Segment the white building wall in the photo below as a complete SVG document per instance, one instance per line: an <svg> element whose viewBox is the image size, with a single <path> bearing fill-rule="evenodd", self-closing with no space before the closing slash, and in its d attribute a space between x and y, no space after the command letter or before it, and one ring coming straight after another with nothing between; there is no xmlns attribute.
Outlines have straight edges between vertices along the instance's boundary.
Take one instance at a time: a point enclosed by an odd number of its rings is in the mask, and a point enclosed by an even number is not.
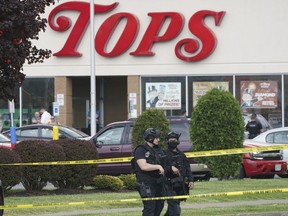
<svg viewBox="0 0 288 216"><path fill-rule="evenodd" d="M96 74L100 76L133 75L176 75L250 74L279 74L288 72L288 30L287 26L288 20L288 0L218 0L149 0L118 0L119 4L112 12L95 15L95 33L103 21L113 14L121 12L130 12L138 17L140 25L138 36L127 52L118 57L112 58L107 58L100 56L96 53ZM215 25L213 19L209 17L204 21L214 33L218 41L215 51L207 58L198 62L184 62L177 58L174 52L175 44L182 39L193 37L187 27L190 17L199 10L225 11L225 15L219 27ZM135 51L150 21L149 12L169 12L181 12L185 18L185 22L183 30L177 38L167 42L155 43L152 49L156 54L151 57L137 57L129 55L130 52ZM67 76L90 76L90 70L90 34L89 25L77 50L82 53L82 57L57 57L53 56L42 64L25 65L24 70L28 77ZM48 26L45 33L41 33L40 38L36 43L39 47L51 49L53 53L60 51L64 44L78 16L76 11L66 11L59 14L67 16L72 19L73 23L70 29L66 32L55 32ZM108 49L114 46L115 41L119 36L124 25L120 24L111 40ZM46 17L54 7L69 1L65 0L60 0L55 5L47 9ZM107 5L116 2L109 0L98 0L94 3Z"/></svg>

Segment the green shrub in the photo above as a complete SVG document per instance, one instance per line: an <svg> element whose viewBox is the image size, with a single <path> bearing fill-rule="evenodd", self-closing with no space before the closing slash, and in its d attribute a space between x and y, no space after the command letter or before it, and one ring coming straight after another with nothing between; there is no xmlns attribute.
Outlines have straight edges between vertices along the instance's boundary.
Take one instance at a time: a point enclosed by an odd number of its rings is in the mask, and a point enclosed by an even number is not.
<svg viewBox="0 0 288 216"><path fill-rule="evenodd" d="M134 174L128 174L126 175L120 175L119 178L123 181L124 185L125 188L129 190L135 190L136 188L136 175Z"/></svg>
<svg viewBox="0 0 288 216"><path fill-rule="evenodd" d="M96 189L109 190L114 191L118 191L122 189L123 187L123 181L119 178L115 176L101 175L97 175L93 180L93 184L92 186Z"/></svg>
<svg viewBox="0 0 288 216"><path fill-rule="evenodd" d="M244 127L243 118L238 101L234 98L230 92L220 90L216 89L212 89L205 95L200 98L191 117L190 128L190 137L193 144L193 151L215 150L220 149L224 149L239 148L243 147ZM239 173L240 168L242 161L242 154L230 155L210 157L204 157L199 160L207 165L212 170L213 176L217 177L220 179L226 179L230 177L236 177Z"/></svg>
<svg viewBox="0 0 288 216"><path fill-rule="evenodd" d="M162 148L166 148L165 139L166 134L169 132L169 123L165 115L163 110L152 108L146 110L137 118L133 127L132 136L132 143L134 147L144 142L143 135L144 131L148 128L154 128L160 131L161 132L160 137L160 145Z"/></svg>
<svg viewBox="0 0 288 216"><path fill-rule="evenodd" d="M21 182L22 172L22 167L20 166L0 166L0 178L2 182L2 187L4 191L8 191L9 190L14 186L20 183ZM20 157L15 151L8 149L4 148L0 148L0 155L1 155L0 159L0 163L3 164L21 163L21 161Z"/></svg>
<svg viewBox="0 0 288 216"><path fill-rule="evenodd" d="M56 187L62 188L77 189L83 189L84 186L88 186L93 183L93 179L96 174L97 168L97 164L86 164L82 165L63 165L59 174L57 178L50 181ZM63 149L66 157L66 161L90 160L94 160L98 159L98 155L96 146L90 142L84 140L80 140L62 139L64 140L49 141L54 144L59 144Z"/></svg>
<svg viewBox="0 0 288 216"><path fill-rule="evenodd" d="M65 160L65 155L61 146L57 145L53 145L49 142L38 140L24 140L17 144L14 149L19 155L23 163L28 162L41 162L60 161ZM23 166L23 176L21 182L26 190L30 191L31 190L42 190L47 184L48 180L55 178L59 175L60 167L58 166L42 165L44 166Z"/></svg>

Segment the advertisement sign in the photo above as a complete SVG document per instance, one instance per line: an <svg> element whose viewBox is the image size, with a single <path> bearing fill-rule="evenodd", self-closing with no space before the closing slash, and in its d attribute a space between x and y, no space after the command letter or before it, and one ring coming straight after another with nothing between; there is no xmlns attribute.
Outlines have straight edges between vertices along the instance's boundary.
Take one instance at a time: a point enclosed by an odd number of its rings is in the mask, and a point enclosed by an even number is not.
<svg viewBox="0 0 288 216"><path fill-rule="evenodd" d="M145 89L146 95L146 108L157 107L155 108L166 109L181 109L181 83L179 82L161 82L157 83L153 82L154 83L146 83L146 87Z"/></svg>
<svg viewBox="0 0 288 216"><path fill-rule="evenodd" d="M278 86L277 81L241 81L240 83L241 105L241 109L252 108L277 108L278 104Z"/></svg>
<svg viewBox="0 0 288 216"><path fill-rule="evenodd" d="M209 90L213 88L217 88L222 90L229 91L229 82L193 82L193 91L192 95L193 99L193 106L194 108L197 104L201 96L205 95Z"/></svg>

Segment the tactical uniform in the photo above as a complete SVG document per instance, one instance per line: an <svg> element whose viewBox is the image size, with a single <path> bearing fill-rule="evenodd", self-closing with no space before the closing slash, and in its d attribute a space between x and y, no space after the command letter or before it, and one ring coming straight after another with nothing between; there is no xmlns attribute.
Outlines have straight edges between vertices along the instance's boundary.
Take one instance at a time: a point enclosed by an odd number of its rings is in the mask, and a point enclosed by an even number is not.
<svg viewBox="0 0 288 216"><path fill-rule="evenodd" d="M170 132L167 136L166 141L167 139L168 148L165 152L166 156L165 161L165 172L167 179L167 196L173 196L188 195L189 191L188 182L194 182L189 162L185 154L178 149L177 146L179 143L179 138L181 134L178 134L174 132ZM167 199L168 207L165 216L177 216L181 214L180 201L187 199ZM180 175L178 174L174 174L173 169L172 171L172 166L176 167L180 171ZM178 140L169 142L169 138L174 138Z"/></svg>
<svg viewBox="0 0 288 216"><path fill-rule="evenodd" d="M251 121L248 122L246 126L246 130L249 132L248 139L252 139L259 135L261 133L262 127L261 123L256 119L256 114L252 114Z"/></svg>
<svg viewBox="0 0 288 216"><path fill-rule="evenodd" d="M147 163L152 164L157 164L161 165L164 155L164 153L158 145L154 145L151 148L147 143L142 145L138 145L134 151L134 161L132 165L134 170L136 174L137 184L137 189L141 197L141 198L160 197L162 196L162 191L163 183L162 179L163 177L159 175L159 170L149 171L142 171L138 164L137 160L141 159L145 159ZM160 216L162 210L164 206L164 200L152 200L150 201L143 201L144 208L143 209L143 216ZM144 139L152 144L154 139L159 137L160 133L152 128L148 128L144 134Z"/></svg>

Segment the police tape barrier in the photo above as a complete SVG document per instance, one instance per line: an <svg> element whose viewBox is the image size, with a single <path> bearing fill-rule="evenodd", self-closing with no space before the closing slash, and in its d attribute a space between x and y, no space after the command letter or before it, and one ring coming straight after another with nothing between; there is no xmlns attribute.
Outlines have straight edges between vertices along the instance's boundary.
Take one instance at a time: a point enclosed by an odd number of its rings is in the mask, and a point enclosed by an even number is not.
<svg viewBox="0 0 288 216"><path fill-rule="evenodd" d="M284 188L280 189L276 189L256 190L243 191L229 192L216 193L200 194L193 195L171 196L162 197L144 198L134 198L128 199L97 201L85 201L81 202L59 203L50 203L34 204L12 205L8 205L0 206L0 209L8 210L9 209L17 209L38 208L42 207L71 206L92 205L108 203L119 203L138 202L143 201L158 200L179 199L195 198L212 197L234 196L247 195L261 194L276 193L288 192L288 188Z"/></svg>
<svg viewBox="0 0 288 216"><path fill-rule="evenodd" d="M256 147L238 148L231 149L213 150L208 151L190 152L185 153L187 157L202 157L213 156L226 155L239 154L251 152L255 152L270 151L279 150L288 149L288 144L284 144L286 145L278 145L270 146Z"/></svg>
<svg viewBox="0 0 288 216"><path fill-rule="evenodd" d="M284 145L279 145L260 147L239 148L231 149L213 150L207 151L191 152L187 152L185 153L188 158L197 157L202 157L215 156L226 155L239 154L251 152L270 151L288 149L288 145ZM32 162L20 163L4 164L0 164L0 166L20 166L24 165L31 166L38 165L36 166L43 165L75 165L94 164L113 163L126 162L130 162L133 157L123 157L121 158L111 158L105 159L89 160L67 161L44 162Z"/></svg>

